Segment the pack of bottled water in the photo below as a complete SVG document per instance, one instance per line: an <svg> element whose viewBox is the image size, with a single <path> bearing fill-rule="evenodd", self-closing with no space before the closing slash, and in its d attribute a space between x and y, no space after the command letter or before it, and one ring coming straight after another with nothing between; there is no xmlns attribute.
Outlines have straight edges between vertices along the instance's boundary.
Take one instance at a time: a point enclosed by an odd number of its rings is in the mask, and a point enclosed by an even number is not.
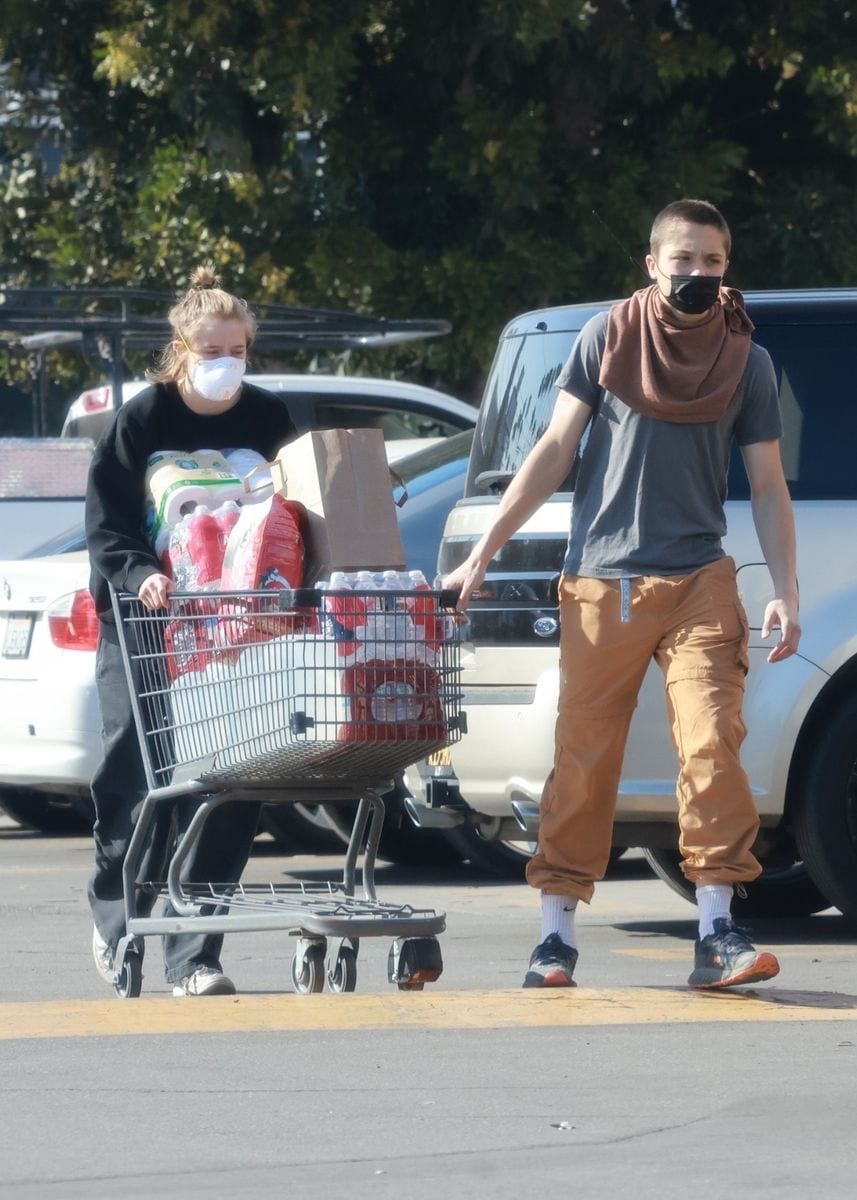
<svg viewBox="0 0 857 1200"><path fill-rule="evenodd" d="M319 585L323 592L324 631L336 644L337 652L344 666L370 662L405 661L433 664L437 661L440 645L452 635L444 616L439 613L428 583L420 570L374 572L363 570L354 572L333 571L328 582Z"/></svg>

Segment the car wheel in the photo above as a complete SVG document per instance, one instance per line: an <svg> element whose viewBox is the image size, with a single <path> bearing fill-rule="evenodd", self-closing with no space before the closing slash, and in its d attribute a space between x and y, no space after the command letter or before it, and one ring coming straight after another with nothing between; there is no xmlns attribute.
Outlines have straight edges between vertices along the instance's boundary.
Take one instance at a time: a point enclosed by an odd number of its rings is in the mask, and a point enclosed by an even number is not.
<svg viewBox="0 0 857 1200"><path fill-rule="evenodd" d="M261 829L269 834L279 849L290 853L339 854L343 852L345 842L338 830L330 822L324 806L300 803L285 804L263 804L260 822Z"/></svg>
<svg viewBox="0 0 857 1200"><path fill-rule="evenodd" d="M511 840L485 839L476 826L463 824L444 831L444 836L461 857L469 861L473 867L495 875L516 878L523 878L527 863L535 849L536 843L528 840L515 841Z"/></svg>
<svg viewBox="0 0 857 1200"><path fill-rule="evenodd" d="M800 780L800 802L794 813L795 837L810 875L832 904L851 920L857 920L857 698L852 697L828 715L823 727L814 742L813 753Z"/></svg>
<svg viewBox="0 0 857 1200"><path fill-rule="evenodd" d="M0 807L14 820L23 827L49 834L83 834L91 832L92 822L88 821L71 797L45 792L32 788L3 786L0 790Z"/></svg>
<svg viewBox="0 0 857 1200"><path fill-rule="evenodd" d="M416 868L442 867L460 863L462 856L447 840L443 833L437 830L418 828L406 813L403 802L405 791L403 783L399 779L395 787L382 797L385 810L385 818L378 851L379 858L403 867ZM328 808L328 815L346 840L350 837L357 806L348 804L330 804Z"/></svg>
<svg viewBox="0 0 857 1200"><path fill-rule="evenodd" d="M810 915L829 907L830 903L816 886L803 863L796 861L790 864L766 867L759 878L744 885L747 895L743 898L735 892L732 904L732 913L737 919L779 917L792 918ZM676 849L644 849L645 856L657 876L673 890L690 902L695 903L695 885L686 879L680 868L681 856Z"/></svg>

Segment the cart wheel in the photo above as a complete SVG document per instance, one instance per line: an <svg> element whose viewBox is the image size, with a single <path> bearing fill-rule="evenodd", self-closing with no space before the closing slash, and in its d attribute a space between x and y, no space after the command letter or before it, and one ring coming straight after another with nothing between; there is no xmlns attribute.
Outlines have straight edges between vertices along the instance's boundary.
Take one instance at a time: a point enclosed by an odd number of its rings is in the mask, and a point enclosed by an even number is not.
<svg viewBox="0 0 857 1200"><path fill-rule="evenodd" d="M325 941L307 943L304 947L299 947L292 959L291 968L292 981L295 991L300 994L319 993L323 991L325 974L324 964L326 949Z"/></svg>
<svg viewBox="0 0 857 1200"><path fill-rule="evenodd" d="M142 962L138 953L130 952L125 955L122 967L114 986L116 996L123 999L140 997L142 989Z"/></svg>
<svg viewBox="0 0 857 1200"><path fill-rule="evenodd" d="M443 969L442 957L439 943L435 937L421 937L396 940L392 943L388 958L388 977L391 982L397 984L400 990L421 990L426 982L433 982L439 978Z"/></svg>
<svg viewBox="0 0 857 1200"><path fill-rule="evenodd" d="M334 962L328 969L327 977L330 990L336 993L353 992L356 986L357 976L357 954L353 947L344 943L340 948Z"/></svg>

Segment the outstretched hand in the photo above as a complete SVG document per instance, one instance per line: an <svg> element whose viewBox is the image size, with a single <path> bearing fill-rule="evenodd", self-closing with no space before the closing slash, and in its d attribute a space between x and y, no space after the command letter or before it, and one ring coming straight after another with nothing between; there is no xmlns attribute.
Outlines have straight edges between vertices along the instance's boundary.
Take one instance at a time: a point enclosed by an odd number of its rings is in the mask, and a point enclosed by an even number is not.
<svg viewBox="0 0 857 1200"><path fill-rule="evenodd" d="M801 635L801 627L799 622L797 605L781 598L775 598L766 607L761 633L762 638L768 638L776 629L780 629L780 639L770 652L766 660L770 663L782 661L796 653Z"/></svg>
<svg viewBox="0 0 857 1200"><path fill-rule="evenodd" d="M448 575L443 578L442 585L443 589L461 591L456 606L456 611L464 613L468 606L471 596L480 589L485 577L486 571L484 566L473 563L468 559Z"/></svg>

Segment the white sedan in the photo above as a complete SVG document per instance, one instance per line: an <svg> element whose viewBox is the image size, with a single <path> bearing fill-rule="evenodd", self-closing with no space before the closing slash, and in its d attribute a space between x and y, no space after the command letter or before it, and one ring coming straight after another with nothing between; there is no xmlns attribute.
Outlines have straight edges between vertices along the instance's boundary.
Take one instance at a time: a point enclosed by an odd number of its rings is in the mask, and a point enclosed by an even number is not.
<svg viewBox="0 0 857 1200"><path fill-rule="evenodd" d="M101 755L101 720L93 677L98 624L89 590L89 566L81 523L27 557L0 563L0 806L21 823L45 831L61 831L91 819L89 783ZM431 575L446 514L461 495L472 433L470 429L397 461L412 499L397 513L408 565ZM314 813L292 813L293 806L277 806L268 811L271 832L284 839L308 833L305 823ZM322 819L332 845L342 841Z"/></svg>

